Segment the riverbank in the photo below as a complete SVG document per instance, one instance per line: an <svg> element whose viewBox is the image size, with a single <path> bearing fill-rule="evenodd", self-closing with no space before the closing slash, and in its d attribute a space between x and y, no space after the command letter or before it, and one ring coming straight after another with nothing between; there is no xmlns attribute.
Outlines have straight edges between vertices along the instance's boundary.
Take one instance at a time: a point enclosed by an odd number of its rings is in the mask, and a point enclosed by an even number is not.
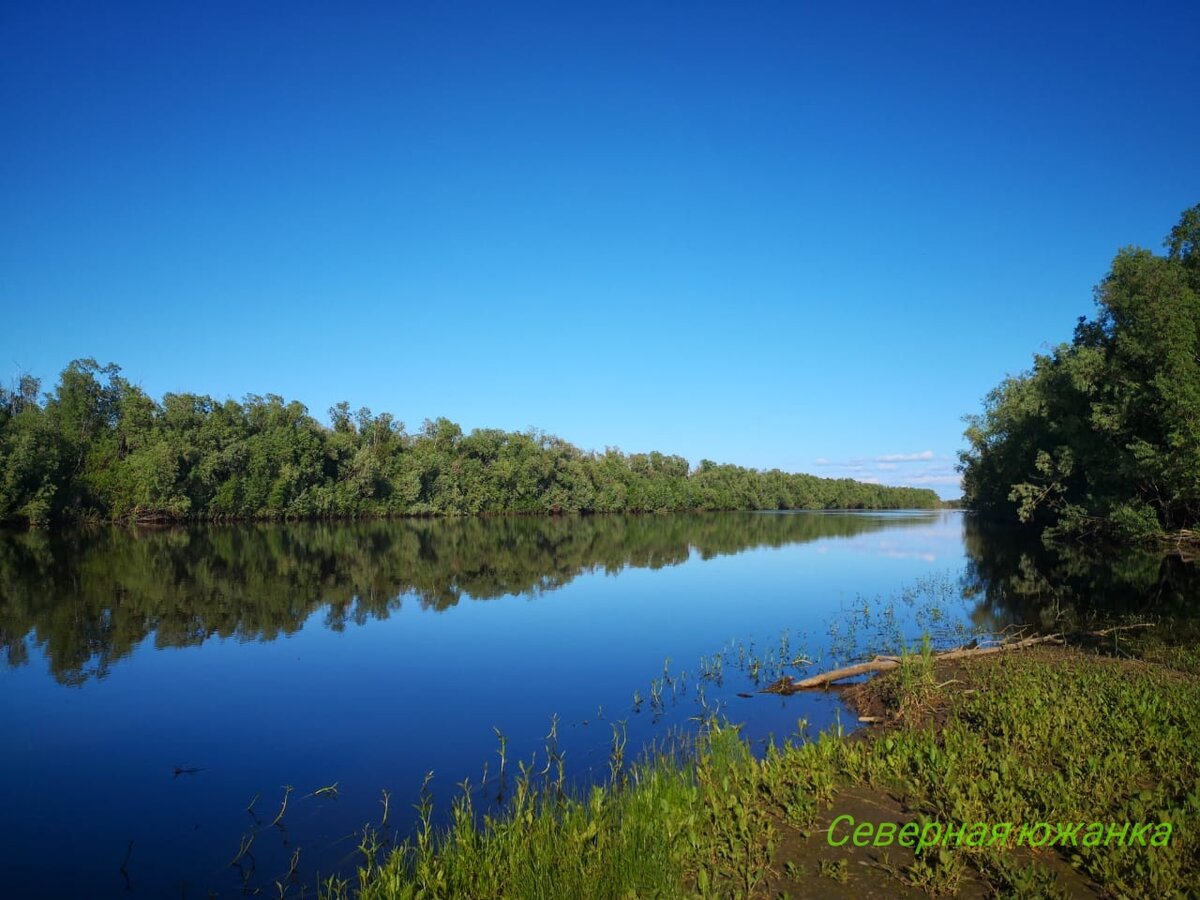
<svg viewBox="0 0 1200 900"><path fill-rule="evenodd" d="M465 794L447 831L427 824L410 845L388 852L364 842L368 860L356 882L326 882L322 895L332 898L469 897L711 897L1072 896L1183 897L1200 879L1200 654L1195 645L1153 634L1091 648L1039 648L938 665L924 656L847 692L846 701L880 723L848 735L829 734L755 758L732 726L712 725L691 753L661 751L626 769L615 759L613 780L582 799L563 796L561 770L554 760L517 780L506 814L478 822Z"/></svg>
<svg viewBox="0 0 1200 900"><path fill-rule="evenodd" d="M571 519L620 516L655 517L670 515L708 515L724 513L890 513L911 512L930 513L955 507L938 505L867 503L816 505L738 506L734 505L638 506L613 509L548 507L528 509L512 507L472 510L391 510L384 508L367 508L359 510L323 512L264 511L248 513L205 512L193 514L134 509L116 516L106 516L91 512L62 517L51 522L36 524L17 518L0 519L0 533L49 532L92 527L110 526L126 528L132 531L210 525L327 524L374 522L489 520L504 519Z"/></svg>

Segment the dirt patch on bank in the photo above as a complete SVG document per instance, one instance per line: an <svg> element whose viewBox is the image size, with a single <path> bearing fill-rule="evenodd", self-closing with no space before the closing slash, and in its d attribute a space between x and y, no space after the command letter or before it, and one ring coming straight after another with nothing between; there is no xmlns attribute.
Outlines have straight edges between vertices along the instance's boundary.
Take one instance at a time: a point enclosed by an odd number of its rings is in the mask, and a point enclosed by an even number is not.
<svg viewBox="0 0 1200 900"><path fill-rule="evenodd" d="M852 788L839 793L832 804L820 813L810 830L801 830L784 823L778 825L779 842L772 861L773 877L767 884L764 897L829 898L833 900L887 900L891 898L926 898L928 893L903 882L897 874L914 862L913 849L895 845L889 848L857 847L850 841L839 847L829 846L828 831L835 817L849 814L858 822L905 822L914 820L914 815L892 796L866 788ZM982 880L964 884L959 896L973 898L991 896Z"/></svg>
<svg viewBox="0 0 1200 900"><path fill-rule="evenodd" d="M829 826L840 816L851 816L856 823L895 823L899 826L919 820L919 810L909 808L902 797L872 787L856 786L841 790L827 807L822 808L812 826L803 830L783 820L776 821L777 845L772 858L772 874L764 888L763 897L826 898L853 900L947 896L978 898L998 896L997 890L970 864L948 892L944 885L922 883L926 876L912 848L894 841L888 847L856 847L851 839L834 847L830 842ZM1004 654L963 661L949 661L934 666L935 679L916 702L901 690L895 673L886 673L866 681L832 689L860 717L873 723L846 738L871 744L902 725L940 729L952 715L955 703L974 691L986 690L993 667L1006 665ZM1103 892L1058 852L1021 847L1004 851L1006 858L1017 867L1035 864L1053 875L1055 894L1066 897L1101 897ZM1067 648L1041 647L1020 651L1025 661L1066 669L1081 665L1144 668L1147 664L1139 661L1098 657ZM844 825L835 834L835 841L850 836ZM972 853L971 848L957 847L942 853Z"/></svg>

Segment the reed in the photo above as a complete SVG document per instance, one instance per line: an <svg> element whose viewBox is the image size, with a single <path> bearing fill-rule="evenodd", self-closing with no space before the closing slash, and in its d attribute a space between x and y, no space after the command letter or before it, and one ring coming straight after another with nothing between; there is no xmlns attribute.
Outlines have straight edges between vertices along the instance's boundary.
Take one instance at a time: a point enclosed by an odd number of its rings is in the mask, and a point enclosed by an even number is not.
<svg viewBox="0 0 1200 900"><path fill-rule="evenodd" d="M230 863L230 867L237 867L242 859L247 855L256 837L256 832L251 832L246 835L243 835L240 841L239 848L237 853Z"/></svg>
<svg viewBox="0 0 1200 900"><path fill-rule="evenodd" d="M289 795L294 791L294 787L290 785L284 785L284 794L279 812L271 823L271 826L279 825L282 821L287 808Z"/></svg>
<svg viewBox="0 0 1200 900"><path fill-rule="evenodd" d="M383 806L383 812L380 824L380 830L386 830L388 826L389 815L390 811L390 792L386 789L381 789L382 797L381 802Z"/></svg>
<svg viewBox="0 0 1200 900"><path fill-rule="evenodd" d="M433 826L430 801L422 800L417 834L397 847L385 847L373 833L364 833L357 885L331 879L321 889L325 900L407 900L420 897L547 898L796 896L826 893L838 883L870 876L876 896L911 888L937 895L954 894L971 878L995 895L1058 896L1074 867L1113 896L1185 896L1200 879L1200 703L1200 676L1192 669L1195 653L1180 654L1184 669L1053 648L982 657L948 673L935 671L929 640L907 651L909 662L872 683L896 718L891 726L850 741L841 725L809 741L806 721L797 721L797 739L756 759L735 728L707 716L695 736L649 749L630 764L623 723L613 723L608 782L577 793L565 790L560 767L519 760L511 796L501 812L478 816L465 783L446 827ZM902 795L918 819L943 822L1170 821L1176 828L1169 846L1147 850L1107 845L1074 848L1071 864L1051 870L1042 857L1017 854L1002 846L930 852L865 869L847 860L846 849L826 847L815 859L795 858L805 831L830 821L846 791ZM789 644L772 657L777 665L795 658ZM546 756L559 762L551 723Z"/></svg>

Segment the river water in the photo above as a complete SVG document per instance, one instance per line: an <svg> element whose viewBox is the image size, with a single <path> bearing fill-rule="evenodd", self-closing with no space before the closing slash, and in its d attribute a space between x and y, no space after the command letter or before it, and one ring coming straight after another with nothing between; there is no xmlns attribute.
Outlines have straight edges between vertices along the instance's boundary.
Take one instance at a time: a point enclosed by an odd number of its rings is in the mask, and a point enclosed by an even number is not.
<svg viewBox="0 0 1200 900"><path fill-rule="evenodd" d="M651 741L667 741L714 713L742 723L755 746L855 724L833 694L775 695L756 693L779 674L810 672L929 633L941 646L963 641L973 632L1060 614L1083 595L1116 606L1189 604L1196 596L1195 568L1184 561L1135 558L1096 571L989 538L959 512L894 511L234 525L150 530L95 528L56 534L0 534L0 707L5 737L0 743L0 835L7 893L22 897L233 896L258 890L274 895L291 870L291 897L328 874L352 872L363 826L381 824L384 790L391 795L386 837L408 834L425 775L441 810L466 778L484 807L502 797L499 758L543 762L551 729L573 785L608 778L614 734L629 758Z"/></svg>

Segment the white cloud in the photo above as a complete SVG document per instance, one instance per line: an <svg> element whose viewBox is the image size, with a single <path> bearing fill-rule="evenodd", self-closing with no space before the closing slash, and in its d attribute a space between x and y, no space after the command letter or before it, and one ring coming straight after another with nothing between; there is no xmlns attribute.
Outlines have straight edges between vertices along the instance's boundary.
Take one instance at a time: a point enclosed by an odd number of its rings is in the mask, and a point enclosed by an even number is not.
<svg viewBox="0 0 1200 900"><path fill-rule="evenodd" d="M822 467L824 477L849 478L865 483L909 487L926 487L937 488L942 493L948 495L955 490L961 492L962 482L961 476L952 465L950 457L936 455L931 449L912 453L892 453L871 457L859 457L847 459L831 459L823 456L814 460L814 465Z"/></svg>
<svg viewBox="0 0 1200 900"><path fill-rule="evenodd" d="M860 457L838 460L832 460L826 457L819 457L813 460L813 464L819 466L832 466L844 469L859 471L869 468L884 471L896 469L898 463L941 461L948 461L947 457L937 457L932 450L911 453L894 453L881 455L874 457Z"/></svg>
<svg viewBox="0 0 1200 900"><path fill-rule="evenodd" d="M914 453L904 453L886 454L875 458L879 462L902 462L925 461L933 460L935 456L932 450L927 450Z"/></svg>
<svg viewBox="0 0 1200 900"><path fill-rule="evenodd" d="M903 480L905 485L948 485L961 486L961 475L947 475L925 474L908 477Z"/></svg>

